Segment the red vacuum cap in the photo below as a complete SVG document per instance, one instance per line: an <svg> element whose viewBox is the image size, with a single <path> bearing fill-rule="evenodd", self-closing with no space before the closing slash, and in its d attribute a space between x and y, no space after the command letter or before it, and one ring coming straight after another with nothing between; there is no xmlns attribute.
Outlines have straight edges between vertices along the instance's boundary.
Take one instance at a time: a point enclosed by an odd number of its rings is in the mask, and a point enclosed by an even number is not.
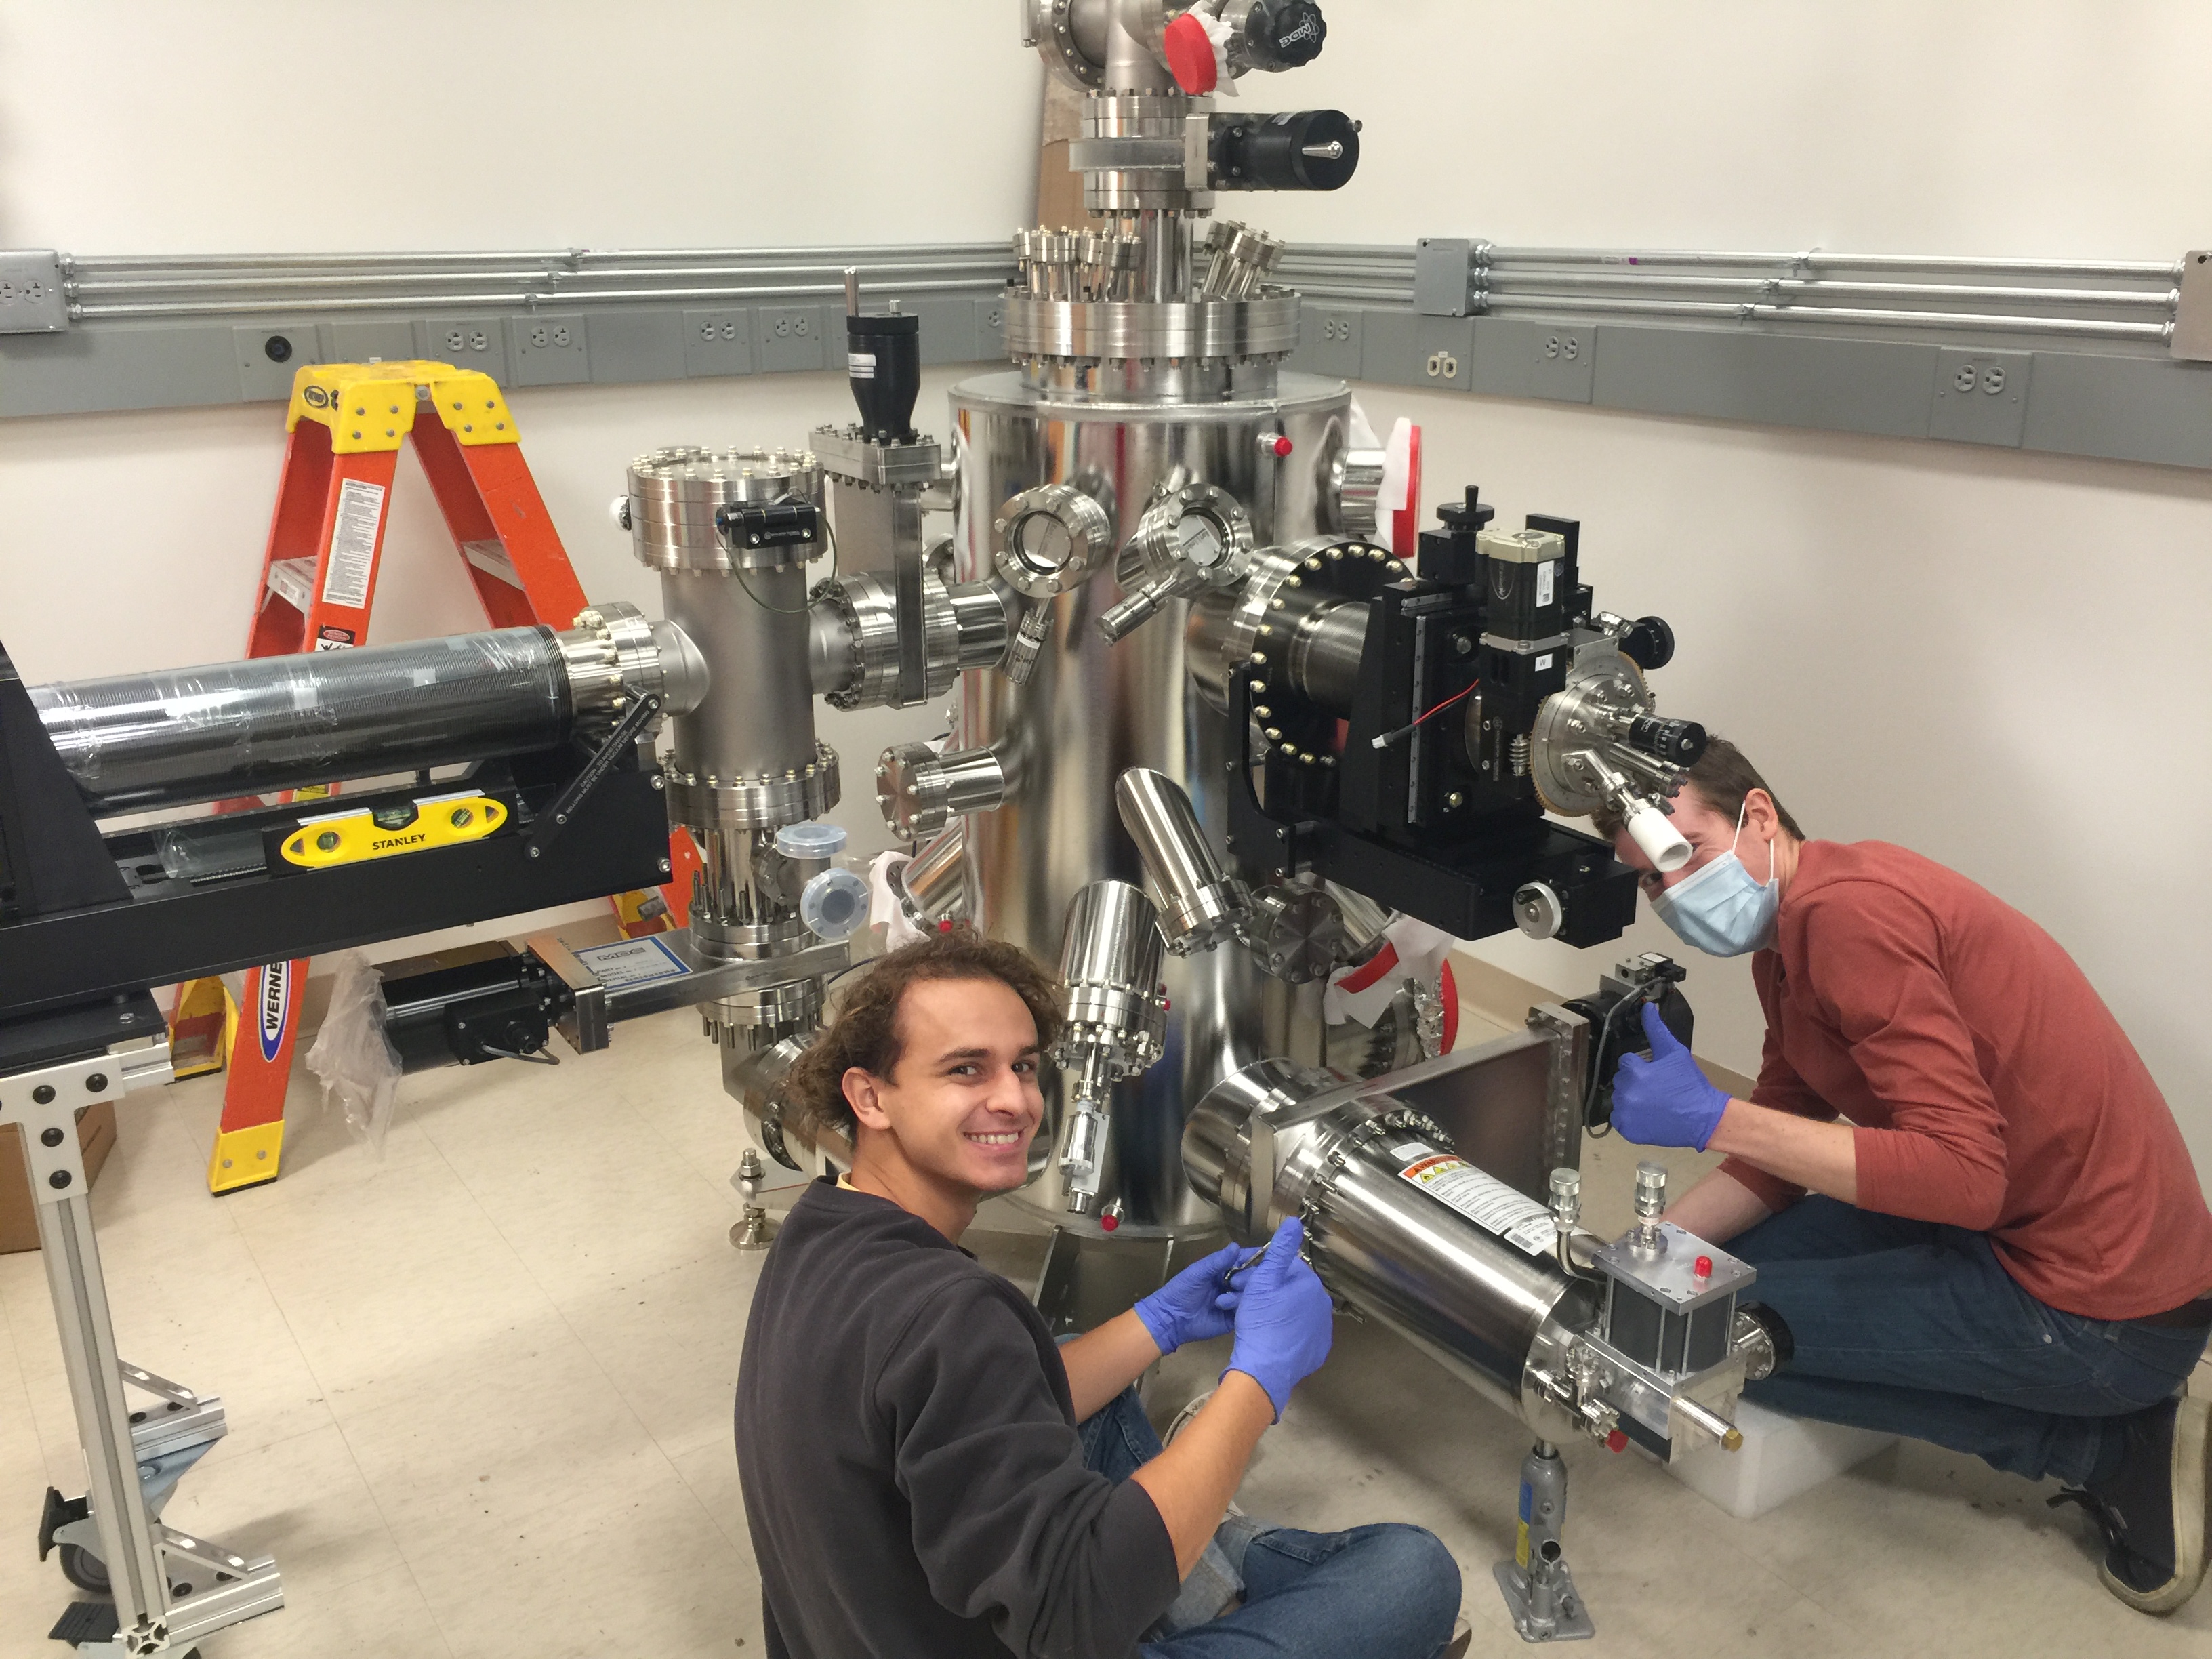
<svg viewBox="0 0 2212 1659"><path fill-rule="evenodd" d="M1188 95L1199 95L1212 92L1217 85L1218 70L1212 42L1198 18L1187 11L1166 26L1163 37L1163 52L1179 88Z"/></svg>
<svg viewBox="0 0 2212 1659"><path fill-rule="evenodd" d="M1622 1430L1616 1428L1607 1435L1605 1443L1609 1450L1617 1454L1624 1449L1628 1443L1626 1435Z"/></svg>
<svg viewBox="0 0 2212 1659"><path fill-rule="evenodd" d="M1698 1280L1710 1279L1713 1268L1712 1259L1708 1255L1701 1255L1697 1257L1693 1264L1693 1274Z"/></svg>

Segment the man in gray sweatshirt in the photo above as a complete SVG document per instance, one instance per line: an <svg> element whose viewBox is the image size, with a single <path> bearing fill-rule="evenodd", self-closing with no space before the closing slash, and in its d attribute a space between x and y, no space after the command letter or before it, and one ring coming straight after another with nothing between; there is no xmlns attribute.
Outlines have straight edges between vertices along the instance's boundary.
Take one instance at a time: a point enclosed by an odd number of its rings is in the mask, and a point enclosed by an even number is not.
<svg viewBox="0 0 2212 1659"><path fill-rule="evenodd" d="M892 954L876 965L789 1076L793 1101L854 1134L851 1176L815 1183L794 1205L765 1261L750 1314L735 1406L739 1472L757 1561L769 1659L926 1659L1012 1655L1091 1659L1214 1659L1352 1653L1364 1659L1433 1659L1449 1640L1461 1594L1456 1564L1430 1533L1395 1524L1317 1534L1224 1517L1258 1439L1330 1347L1332 1307L1288 1223L1255 1265L1232 1246L1189 1267L1133 1310L1061 1346L1020 1293L957 1247L982 1197L1021 1186L1043 1107L1036 1073L1060 1018L1051 975L1016 948L956 930ZM1150 1364L1184 1341L1235 1335L1219 1389L1163 1451L1131 1388Z"/></svg>

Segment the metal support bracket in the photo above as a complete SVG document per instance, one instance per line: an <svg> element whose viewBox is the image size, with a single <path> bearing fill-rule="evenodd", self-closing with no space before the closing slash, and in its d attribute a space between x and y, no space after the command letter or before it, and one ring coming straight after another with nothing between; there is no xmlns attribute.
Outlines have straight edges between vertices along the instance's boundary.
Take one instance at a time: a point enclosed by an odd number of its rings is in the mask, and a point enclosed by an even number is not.
<svg viewBox="0 0 2212 1659"><path fill-rule="evenodd" d="M118 1360L75 1122L80 1108L172 1079L167 1037L147 1037L0 1077L0 1122L19 1126L64 1363L88 1472L88 1493L72 1502L51 1494L40 1538L42 1553L59 1543L94 1555L107 1571L113 1607L79 1603L58 1627L81 1654L138 1656L159 1653L283 1604L281 1577L272 1559L247 1557L163 1526L156 1516L176 1482L228 1426L221 1404L162 1376ZM132 1411L125 1386L140 1389L162 1403L159 1411Z"/></svg>

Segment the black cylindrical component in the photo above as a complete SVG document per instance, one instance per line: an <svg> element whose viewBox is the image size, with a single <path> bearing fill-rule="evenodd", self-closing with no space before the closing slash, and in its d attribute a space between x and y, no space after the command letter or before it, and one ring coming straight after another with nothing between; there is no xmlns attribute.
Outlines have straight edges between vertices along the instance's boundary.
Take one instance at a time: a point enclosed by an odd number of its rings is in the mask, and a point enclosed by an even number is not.
<svg viewBox="0 0 2212 1659"><path fill-rule="evenodd" d="M1700 724L1684 720L1645 717L1635 718L1631 726L1628 741L1637 749L1674 765L1686 768L1693 765L1705 751L1708 736Z"/></svg>
<svg viewBox="0 0 2212 1659"><path fill-rule="evenodd" d="M1340 111L1320 110L1284 112L1234 121L1222 126L1214 137L1214 174L1221 187L1280 190L1334 191L1348 182L1357 167L1359 150L1358 125Z"/></svg>
<svg viewBox="0 0 2212 1659"><path fill-rule="evenodd" d="M913 314L848 315L848 379L860 416L864 436L880 443L906 442L915 440L911 417L920 389L919 318Z"/></svg>
<svg viewBox="0 0 2212 1659"><path fill-rule="evenodd" d="M1675 639L1670 626L1660 617L1648 616L1637 620L1621 641L1622 652L1644 670L1651 671L1665 666L1674 654Z"/></svg>
<svg viewBox="0 0 2212 1659"><path fill-rule="evenodd" d="M553 630L533 625L376 647L281 656L31 688L30 695L46 732L90 808L102 815L185 805L526 752L562 742L570 729L572 702L567 672Z"/></svg>

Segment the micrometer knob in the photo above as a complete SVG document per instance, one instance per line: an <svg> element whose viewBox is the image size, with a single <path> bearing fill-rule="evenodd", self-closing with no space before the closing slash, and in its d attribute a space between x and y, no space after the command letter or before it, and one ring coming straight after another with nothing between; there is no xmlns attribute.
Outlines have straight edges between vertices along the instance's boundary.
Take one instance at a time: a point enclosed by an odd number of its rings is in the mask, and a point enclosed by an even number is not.
<svg viewBox="0 0 2212 1659"><path fill-rule="evenodd" d="M1686 720L1640 717L1632 723L1628 739L1632 746L1672 765L1686 768L1699 760L1707 745L1707 735L1701 725Z"/></svg>

